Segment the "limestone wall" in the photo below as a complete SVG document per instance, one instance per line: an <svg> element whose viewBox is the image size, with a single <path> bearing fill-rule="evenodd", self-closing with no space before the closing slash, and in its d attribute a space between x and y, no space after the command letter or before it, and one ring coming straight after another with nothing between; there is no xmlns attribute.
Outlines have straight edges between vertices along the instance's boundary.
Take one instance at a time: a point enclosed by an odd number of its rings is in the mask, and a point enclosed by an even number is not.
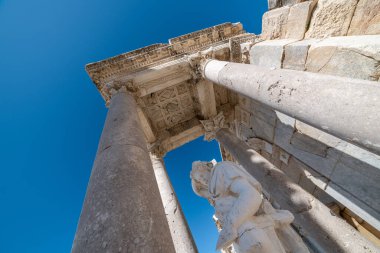
<svg viewBox="0 0 380 253"><path fill-rule="evenodd" d="M257 102L242 96L238 96L238 102L235 108L235 128L236 134L287 174L294 181L325 203L338 202L341 208L348 208L347 213L353 213L357 219L380 230L380 157L269 108ZM251 46L249 50L249 63L272 68L283 68L378 81L380 81L380 0L325 0L313 1L291 0L268 0L270 11L264 14L263 19L262 41Z"/></svg>

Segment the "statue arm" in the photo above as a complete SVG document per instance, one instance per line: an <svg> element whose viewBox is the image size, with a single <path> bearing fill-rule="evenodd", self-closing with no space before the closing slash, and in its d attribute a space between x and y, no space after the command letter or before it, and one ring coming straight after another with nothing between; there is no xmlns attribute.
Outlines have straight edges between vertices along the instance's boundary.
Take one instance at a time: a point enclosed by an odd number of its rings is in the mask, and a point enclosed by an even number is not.
<svg viewBox="0 0 380 253"><path fill-rule="evenodd" d="M239 228L245 221L255 215L261 206L262 200L261 194L244 179L240 178L234 180L230 187L230 191L238 196L237 200L235 201L233 206L227 216L226 219L235 229Z"/></svg>
<svg viewBox="0 0 380 253"><path fill-rule="evenodd" d="M224 221L222 230L218 239L217 245L217 249L221 249L227 246L233 242L238 236L238 228L247 220L256 214L260 207L262 202L262 198L260 193L250 184L244 179L240 178L236 178L232 183L229 188L232 194L237 195L237 198L229 212L226 216Z"/></svg>

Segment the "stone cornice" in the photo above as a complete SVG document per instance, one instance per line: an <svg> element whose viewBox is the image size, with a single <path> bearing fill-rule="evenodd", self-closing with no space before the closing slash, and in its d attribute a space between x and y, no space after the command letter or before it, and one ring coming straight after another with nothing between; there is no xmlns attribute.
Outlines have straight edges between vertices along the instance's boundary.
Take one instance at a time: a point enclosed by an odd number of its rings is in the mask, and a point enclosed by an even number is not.
<svg viewBox="0 0 380 253"><path fill-rule="evenodd" d="M230 38L239 37L245 33L241 23L226 23L170 39L168 44L165 43L155 44L125 53L97 62L86 65L86 70L93 81L106 101L109 94L108 90L112 87L114 81L126 76L160 65L175 61L186 61L186 56L211 47L217 47L224 44L228 44Z"/></svg>

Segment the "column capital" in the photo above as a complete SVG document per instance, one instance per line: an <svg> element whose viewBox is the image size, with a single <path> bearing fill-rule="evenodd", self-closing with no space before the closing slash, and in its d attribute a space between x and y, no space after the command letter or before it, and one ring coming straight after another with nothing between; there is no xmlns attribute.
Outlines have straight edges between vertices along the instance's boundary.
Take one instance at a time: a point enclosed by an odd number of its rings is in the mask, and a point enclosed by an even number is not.
<svg viewBox="0 0 380 253"><path fill-rule="evenodd" d="M149 144L148 145L148 149L151 154L157 158L161 159L166 155L167 151L161 143L161 140L158 140L153 143Z"/></svg>
<svg viewBox="0 0 380 253"><path fill-rule="evenodd" d="M109 95L106 99L106 106L108 106L113 96L119 93L128 93L132 94L135 99L138 98L138 88L133 81L133 80L120 81L114 80L114 81L107 83L103 88L103 90L107 90L107 94L109 94Z"/></svg>
<svg viewBox="0 0 380 253"><path fill-rule="evenodd" d="M208 141L210 141L216 138L216 132L220 130L221 128L225 128L225 118L223 114L223 112L219 112L217 115L207 120L200 120L201 123L205 131L204 139Z"/></svg>
<svg viewBox="0 0 380 253"><path fill-rule="evenodd" d="M187 59L191 67L194 80L197 82L200 79L204 78L204 68L207 62L208 61L214 58L215 58L215 48L211 47L207 49L202 51L199 51L195 53L188 56Z"/></svg>

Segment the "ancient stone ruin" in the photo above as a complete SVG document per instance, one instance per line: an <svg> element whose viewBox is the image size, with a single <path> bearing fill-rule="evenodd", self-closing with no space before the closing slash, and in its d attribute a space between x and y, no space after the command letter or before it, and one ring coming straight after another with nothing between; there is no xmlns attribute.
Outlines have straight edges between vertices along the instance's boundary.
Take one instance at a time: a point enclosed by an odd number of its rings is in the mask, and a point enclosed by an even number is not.
<svg viewBox="0 0 380 253"><path fill-rule="evenodd" d="M109 108L73 245L72 252L198 252L180 208L166 171L162 157L168 152L203 135L206 140L217 139L223 159L222 163L196 162L191 177L195 193L208 199L215 208L215 222L220 234L216 247L225 252L379 252L380 239L380 0L268 0L269 11L262 17L262 34L256 35L245 31L241 23L226 23L170 39L168 43L155 44L87 65L86 70Z"/></svg>

